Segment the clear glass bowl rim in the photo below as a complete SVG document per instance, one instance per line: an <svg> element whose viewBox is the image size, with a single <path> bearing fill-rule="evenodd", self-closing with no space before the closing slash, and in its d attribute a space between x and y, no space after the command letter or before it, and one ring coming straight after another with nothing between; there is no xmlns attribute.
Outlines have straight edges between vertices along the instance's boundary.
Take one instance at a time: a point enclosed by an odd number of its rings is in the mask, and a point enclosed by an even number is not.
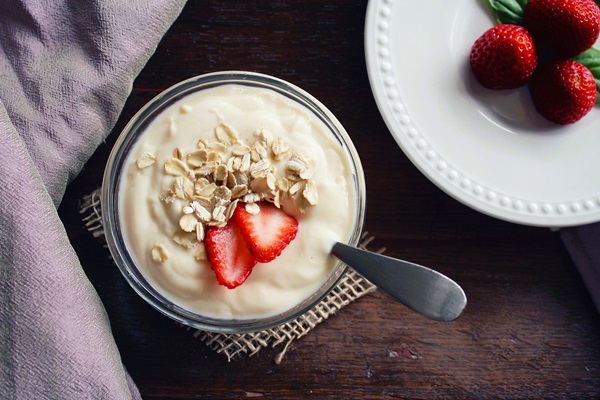
<svg viewBox="0 0 600 400"><path fill-rule="evenodd" d="M220 319L208 317L187 310L170 301L151 285L136 266L125 245L119 221L118 192L120 173L129 151L145 127L164 110L172 104L188 94L204 89L227 84L236 84L271 89L305 106L317 116L332 132L352 161L354 185L356 189L355 201L356 205L355 226L349 244L355 246L359 244L365 220L366 202L366 188L363 169L357 152L347 132L334 115L319 101L303 89L281 79L260 73L243 71L225 71L199 75L180 82L163 91L143 106L130 120L117 139L109 156L103 178L101 197L102 219L107 245L115 263L126 280L138 295L160 312L178 322L194 328L217 333L245 333L262 331L288 322L307 312L327 296L345 274L348 268L339 261L319 290L294 308L279 314L263 318L245 319Z"/></svg>

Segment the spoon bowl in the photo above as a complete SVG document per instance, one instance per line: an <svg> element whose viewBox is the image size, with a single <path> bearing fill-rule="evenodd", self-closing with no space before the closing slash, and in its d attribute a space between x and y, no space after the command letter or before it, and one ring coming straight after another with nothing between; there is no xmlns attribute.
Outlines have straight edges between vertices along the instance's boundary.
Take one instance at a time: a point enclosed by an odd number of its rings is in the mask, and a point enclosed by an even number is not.
<svg viewBox="0 0 600 400"><path fill-rule="evenodd" d="M376 286L409 308L433 320L445 322L453 321L461 315L467 303L466 295L461 287L455 282L446 276L427 267L343 244L338 242L333 246L331 254L359 273Z"/></svg>

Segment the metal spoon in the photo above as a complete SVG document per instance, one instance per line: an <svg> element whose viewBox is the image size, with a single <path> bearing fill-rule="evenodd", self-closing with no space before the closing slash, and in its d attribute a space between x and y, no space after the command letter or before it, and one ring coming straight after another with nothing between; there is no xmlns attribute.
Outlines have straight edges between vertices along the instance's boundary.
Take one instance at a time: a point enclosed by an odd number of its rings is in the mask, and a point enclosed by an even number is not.
<svg viewBox="0 0 600 400"><path fill-rule="evenodd" d="M447 322L452 321L459 317L465 308L467 301L464 291L457 283L440 273L429 268L416 264L343 244L338 242L333 246L331 254L358 272L375 285L411 309L434 320Z"/></svg>

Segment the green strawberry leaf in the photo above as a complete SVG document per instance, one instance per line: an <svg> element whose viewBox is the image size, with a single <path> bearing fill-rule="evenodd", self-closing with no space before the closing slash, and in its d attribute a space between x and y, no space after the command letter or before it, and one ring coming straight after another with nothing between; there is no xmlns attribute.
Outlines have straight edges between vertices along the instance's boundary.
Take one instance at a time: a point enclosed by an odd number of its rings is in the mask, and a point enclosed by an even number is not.
<svg viewBox="0 0 600 400"><path fill-rule="evenodd" d="M499 24L506 23L510 24L523 25L523 14L525 6L529 0L486 0L493 13L496 20Z"/></svg>
<svg viewBox="0 0 600 400"><path fill-rule="evenodd" d="M584 52L574 57L573 60L577 61L587 67L592 73L595 79L596 84L598 93L600 90L600 50L592 47ZM597 96L597 103L600 104L600 96Z"/></svg>

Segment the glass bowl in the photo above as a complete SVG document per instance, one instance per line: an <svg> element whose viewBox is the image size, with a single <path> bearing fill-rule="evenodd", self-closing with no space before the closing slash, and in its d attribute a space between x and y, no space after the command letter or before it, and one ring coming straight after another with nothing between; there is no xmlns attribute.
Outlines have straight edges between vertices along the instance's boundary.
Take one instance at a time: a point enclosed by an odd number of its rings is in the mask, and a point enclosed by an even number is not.
<svg viewBox="0 0 600 400"><path fill-rule="evenodd" d="M280 325L305 313L313 307L331 291L348 269L343 263L337 262L321 286L309 296L295 306L283 312L265 317L231 319L210 317L191 311L167 298L156 288L152 285L138 266L125 239L119 202L120 196L119 189L127 156L140 136L152 121L171 105L186 96L203 90L223 85L232 84L271 90L307 108L314 117L323 122L348 159L352 180L349 184L354 192L354 221L351 236L347 243L354 246L358 245L364 224L366 200L366 193L364 175L358 154L347 133L341 124L327 108L311 95L294 85L277 78L262 74L250 72L229 71L212 73L190 78L167 89L153 99L140 110L136 114L126 126L116 142L109 157L103 179L101 203L102 207L102 216L108 248L116 264L129 284L143 299L160 312L176 321L194 328L212 332L225 333L239 333L260 331Z"/></svg>

